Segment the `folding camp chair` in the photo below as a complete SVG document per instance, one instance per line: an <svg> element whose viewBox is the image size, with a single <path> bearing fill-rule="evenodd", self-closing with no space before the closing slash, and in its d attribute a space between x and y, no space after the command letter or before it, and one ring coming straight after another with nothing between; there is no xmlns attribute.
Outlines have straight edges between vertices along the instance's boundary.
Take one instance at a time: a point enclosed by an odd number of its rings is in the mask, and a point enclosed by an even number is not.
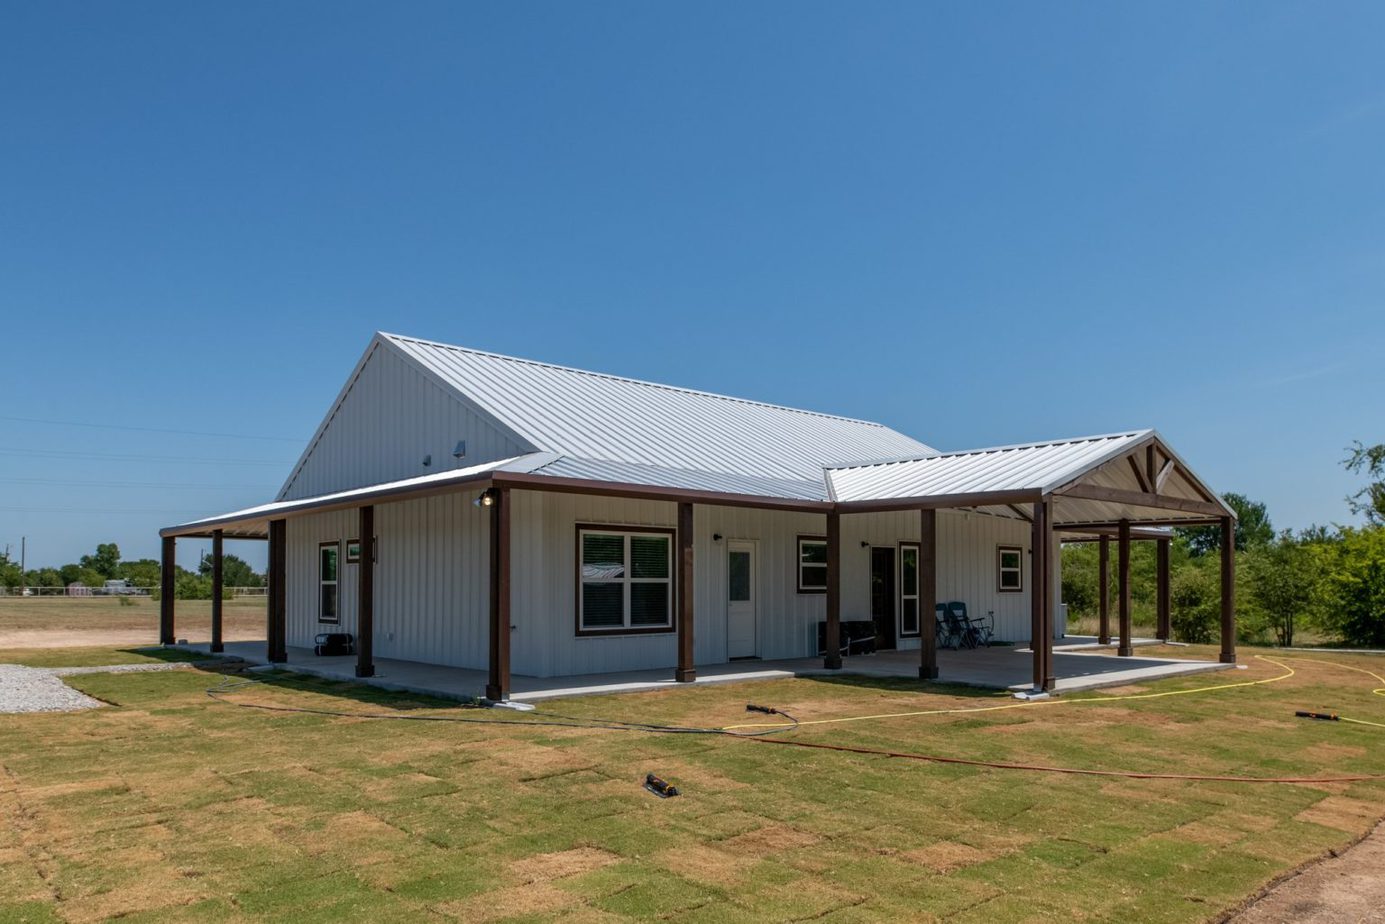
<svg viewBox="0 0 1385 924"><path fill-rule="evenodd" d="M964 627L963 631L970 636L974 643L967 647L989 646L994 636L994 629L993 618L978 617L973 619L968 616L966 604L961 601L953 601L948 604L949 610L960 626Z"/></svg>
<svg viewBox="0 0 1385 924"><path fill-rule="evenodd" d="M963 643L962 638L955 633L951 622L948 618L947 604L938 603L935 608L935 636L937 645L951 649L959 649Z"/></svg>

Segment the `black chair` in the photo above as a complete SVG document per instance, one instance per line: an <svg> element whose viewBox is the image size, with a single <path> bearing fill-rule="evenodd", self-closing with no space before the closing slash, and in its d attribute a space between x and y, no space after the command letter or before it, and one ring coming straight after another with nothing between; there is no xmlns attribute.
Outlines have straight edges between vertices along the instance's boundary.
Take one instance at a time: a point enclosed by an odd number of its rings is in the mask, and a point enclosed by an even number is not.
<svg viewBox="0 0 1385 924"><path fill-rule="evenodd" d="M961 649L963 642L962 636L955 632L952 622L948 617L947 604L940 603L935 606L935 630L937 645L951 649Z"/></svg>
<svg viewBox="0 0 1385 924"><path fill-rule="evenodd" d="M963 632L970 637L972 643L967 647L989 646L994 636L994 629L993 618L978 617L974 619L968 616L966 604L961 601L953 601L948 604L949 611L955 618L957 623Z"/></svg>

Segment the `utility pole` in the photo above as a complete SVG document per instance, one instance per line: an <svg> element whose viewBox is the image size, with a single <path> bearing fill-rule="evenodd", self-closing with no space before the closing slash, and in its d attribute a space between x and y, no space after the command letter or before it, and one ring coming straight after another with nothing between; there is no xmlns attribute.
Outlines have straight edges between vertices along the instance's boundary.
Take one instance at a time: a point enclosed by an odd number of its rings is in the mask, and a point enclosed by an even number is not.
<svg viewBox="0 0 1385 924"><path fill-rule="evenodd" d="M27 596L26 561L26 555L27 537L21 537L21 598Z"/></svg>

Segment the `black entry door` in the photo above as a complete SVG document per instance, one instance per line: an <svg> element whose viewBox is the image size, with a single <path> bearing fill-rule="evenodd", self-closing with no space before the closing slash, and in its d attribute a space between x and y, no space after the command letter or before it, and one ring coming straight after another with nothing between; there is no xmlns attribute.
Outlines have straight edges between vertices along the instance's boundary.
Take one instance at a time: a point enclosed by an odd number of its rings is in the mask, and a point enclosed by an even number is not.
<svg viewBox="0 0 1385 924"><path fill-rule="evenodd" d="M876 650L893 650L896 645L895 614L895 549L887 548L871 548L871 611L876 631Z"/></svg>

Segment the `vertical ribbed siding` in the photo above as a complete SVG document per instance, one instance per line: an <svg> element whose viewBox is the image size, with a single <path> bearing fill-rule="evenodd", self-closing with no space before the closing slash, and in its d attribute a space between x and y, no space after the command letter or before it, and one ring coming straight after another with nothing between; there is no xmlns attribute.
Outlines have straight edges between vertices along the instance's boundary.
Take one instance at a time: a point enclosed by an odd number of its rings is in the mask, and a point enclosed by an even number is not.
<svg viewBox="0 0 1385 924"><path fill-rule="evenodd" d="M487 512L473 505L478 492L465 492L377 506L379 553L376 576L377 596L375 649L378 656L481 669L487 667L488 562L489 556Z"/></svg>
<svg viewBox="0 0 1385 924"><path fill-rule="evenodd" d="M1027 640L1029 636L1029 595L1030 575L1028 570L1031 530L1027 522L952 511L941 511L938 519L939 543L938 598L940 602L959 600L966 602L971 616L983 616L989 611L995 612L996 638L1011 641ZM1024 550L1024 591L1020 593L999 593L997 587L996 548L1000 545L1017 546Z"/></svg>
<svg viewBox="0 0 1385 924"><path fill-rule="evenodd" d="M451 453L459 439L467 442L466 466L507 458L529 450L446 390L394 351L377 346L366 360L354 382L280 497L286 501L449 470L458 466ZM420 464L426 455L433 457L431 467Z"/></svg>
<svg viewBox="0 0 1385 924"><path fill-rule="evenodd" d="M486 511L474 507L475 492L377 505L376 656L482 669L487 666L488 540ZM675 636L575 637L576 523L675 527L676 504L517 490L513 492L512 669L516 675L554 676L675 666ZM815 655L817 624L825 615L823 594L797 594L797 536L823 534L822 515L700 505L696 512L695 657L699 665L726 661L727 543L737 539L757 544L757 650L765 660ZM1003 544L1029 549L1029 527L1025 522L952 511L939 511L938 600L963 600L975 616L995 611L998 637L1017 642L1028 638L1028 571L1023 594L1000 594L996 589L996 546ZM346 511L300 517L288 523L289 645L309 646L315 633L331 628L317 624L317 543L356 537L357 513ZM870 619L869 552L860 543L890 547L919 538L916 510L843 516L843 619ZM341 631L356 632L356 566L345 564L343 547L340 593ZM900 648L916 647L916 639L903 639Z"/></svg>
<svg viewBox="0 0 1385 924"><path fill-rule="evenodd" d="M617 499L570 494L514 491L512 514L512 672L520 675L555 676L673 666L677 660L674 634L576 638L575 632L576 582L576 523L676 528L676 503Z"/></svg>
<svg viewBox="0 0 1385 924"><path fill-rule="evenodd" d="M286 555L286 642L288 646L311 647L318 632L356 632L357 600L357 567L346 563L345 541L356 537L359 522L357 511L332 512L288 519L286 523L287 544ZM319 623L319 543L339 541L338 598L339 624Z"/></svg>
<svg viewBox="0 0 1385 924"><path fill-rule="evenodd" d="M727 660L728 570L728 542L749 541L756 545L756 654L766 659L808 656L815 652L817 623L825 617L825 597L821 594L798 594L796 566L798 535L821 535L825 528L823 515L724 507L701 507L697 508L696 579L697 660L701 663L718 663ZM712 539L717 533L724 537L719 543Z"/></svg>

